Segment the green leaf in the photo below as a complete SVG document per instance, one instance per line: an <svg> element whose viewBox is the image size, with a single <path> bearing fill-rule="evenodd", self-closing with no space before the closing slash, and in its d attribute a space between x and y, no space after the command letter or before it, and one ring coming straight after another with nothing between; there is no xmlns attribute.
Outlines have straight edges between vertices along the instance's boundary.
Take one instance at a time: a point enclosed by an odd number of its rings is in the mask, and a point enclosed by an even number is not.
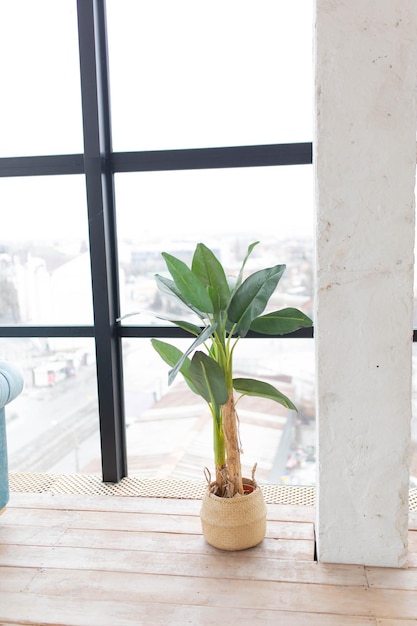
<svg viewBox="0 0 417 626"><path fill-rule="evenodd" d="M273 400L287 408L297 411L297 409L290 399L282 393L271 384L253 379L241 378L233 379L233 388L239 393L243 395L247 395L261 397Z"/></svg>
<svg viewBox="0 0 417 626"><path fill-rule="evenodd" d="M164 260L178 290L182 295L186 304L193 310L193 306L200 311L208 314L213 313L213 305L209 296L206 286L192 271L184 262L167 253L162 253Z"/></svg>
<svg viewBox="0 0 417 626"><path fill-rule="evenodd" d="M243 279L243 272L247 261L253 250L253 249L261 242L257 241L252 243L248 246L248 249L245 257L243 261L238 275L234 282L233 293L236 291L241 284ZM229 283L230 285L230 281L229 279Z"/></svg>
<svg viewBox="0 0 417 626"><path fill-rule="evenodd" d="M192 272L209 288L209 292L215 311L226 308L230 298L230 290L223 267L215 255L208 247L200 242L196 247L192 263Z"/></svg>
<svg viewBox="0 0 417 626"><path fill-rule="evenodd" d="M172 367L176 364L183 354L181 350L171 344L167 343L155 338L151 338L151 343L154 348L166 363ZM181 369L181 373L186 374L192 361L189 359L185 359L183 365Z"/></svg>
<svg viewBox="0 0 417 626"><path fill-rule="evenodd" d="M273 312L257 318L251 322L250 329L263 334L281 335L293 332L302 327L306 328L310 327L314 324L311 319L301 311L295 308L286 308L281 310Z"/></svg>
<svg viewBox="0 0 417 626"><path fill-rule="evenodd" d="M193 384L200 394L207 402L218 406L225 404L228 398L228 391L223 371L216 361L201 351L197 351L193 356L190 367L189 372Z"/></svg>
<svg viewBox="0 0 417 626"><path fill-rule="evenodd" d="M202 331L201 327L191 323L181 320L168 320L172 323L193 335L198 336Z"/></svg>
<svg viewBox="0 0 417 626"><path fill-rule="evenodd" d="M276 265L276 266L257 271L248 277L238 288L231 301L228 312L228 320L233 324L237 325L236 333L243 337L247 334L253 320L263 312L280 279L284 272L286 267L285 265Z"/></svg>
<svg viewBox="0 0 417 626"><path fill-rule="evenodd" d="M212 334L216 328L216 323L205 328L196 339L189 347L181 356L178 361L173 368L169 373L169 384L171 384L175 378L178 372L181 371L183 361L200 345L206 341Z"/></svg>
<svg viewBox="0 0 417 626"><path fill-rule="evenodd" d="M183 355L182 351L172 345L154 338L151 340L151 344L165 362L172 367L176 365ZM184 358L179 372L183 375L184 379L194 393L199 394L199 393L194 386L189 375L189 371L191 363L191 359Z"/></svg>
<svg viewBox="0 0 417 626"><path fill-rule="evenodd" d="M137 315L144 314L149 315L162 320L167 321L183 329L193 335L198 336L202 330L201 326L188 322L184 320L175 320L170 316L163 315L152 311L145 310L128 314L127 314L118 319L117 321L121 321L129 317Z"/></svg>
<svg viewBox="0 0 417 626"><path fill-rule="evenodd" d="M155 278L158 287L161 292L162 293L170 298L174 299L174 301L183 305L194 312L197 316L201 318L202 320L207 319L207 315L206 315L200 310L189 303L183 295L177 288L173 280L161 275L157 274L156 273Z"/></svg>

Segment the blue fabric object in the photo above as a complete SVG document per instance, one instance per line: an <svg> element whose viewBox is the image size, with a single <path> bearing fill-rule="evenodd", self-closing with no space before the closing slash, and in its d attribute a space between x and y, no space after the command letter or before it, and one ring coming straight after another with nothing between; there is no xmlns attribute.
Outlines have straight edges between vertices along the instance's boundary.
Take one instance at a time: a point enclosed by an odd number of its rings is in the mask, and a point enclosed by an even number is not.
<svg viewBox="0 0 417 626"><path fill-rule="evenodd" d="M8 501L9 497L8 465L7 450L6 428L5 419L5 405L17 397L21 392L23 388L23 377L20 371L16 367L5 361L0 361L0 510L4 508Z"/></svg>

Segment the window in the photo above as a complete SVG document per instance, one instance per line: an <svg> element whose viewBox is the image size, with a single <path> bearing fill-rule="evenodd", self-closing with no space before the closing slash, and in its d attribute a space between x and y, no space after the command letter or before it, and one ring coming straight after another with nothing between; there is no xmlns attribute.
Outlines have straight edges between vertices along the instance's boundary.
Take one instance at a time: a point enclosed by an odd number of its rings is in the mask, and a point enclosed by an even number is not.
<svg viewBox="0 0 417 626"><path fill-rule="evenodd" d="M153 275L166 269L160 253L164 250L180 256L189 263L196 242L201 241L214 248L233 274L251 242L261 241L251 258L252 271L269 264L287 262L290 267L282 282L292 295L295 304L298 292L300 306L312 306L313 204L312 167L305 165L281 167L255 167L224 169L205 169L162 172L144 172L115 175L119 261L119 273L122 278L121 304L122 316L138 310L152 310L152 303L158 292ZM146 324L150 322L149 316L143 315L126 319L125 323Z"/></svg>
<svg viewBox="0 0 417 626"><path fill-rule="evenodd" d="M11 472L50 473L72 474L77 473L100 473L100 450L94 340L85 338L51 337L21 337L10 339L1 338L0 358L11 360L19 365L24 377L24 391L9 407L6 413L9 457L9 468Z"/></svg>
<svg viewBox="0 0 417 626"><path fill-rule="evenodd" d="M107 0L108 51L106 37L106 3L99 0L16 2L0 11L5 46L7 31L20 34L13 43L16 60L7 64L11 82L19 75L27 77L1 119L8 120L0 161L0 189L4 228L0 238L1 355L22 363L27 382L26 391L10 416L10 435L15 458L23 458L22 413L40 398L62 417L58 420L46 414L33 425L34 441L41 442L47 426L56 438L68 442L60 462L53 458L45 471L98 471L101 462L103 480L117 481L137 466L138 451L149 451L148 434L169 425L154 418L162 415L167 371L149 352L149 337L173 335L175 341L184 341L179 330L156 325L150 313L117 322L121 316L156 304L152 273L160 268L160 251L165 248L188 256L197 239L216 246L233 269L236 257L252 240L261 239L261 254L275 263L284 258L290 267L278 297L312 312L312 285L313 202L311 156L312 123L312 1L303 0L301 12L298 3L263 0L255 6L248 2L214 3L208 7L187 1L143 3ZM261 419L248 404L242 424L251 439L259 436L257 419L274 429L278 439L261 460L263 475L277 480L311 480L313 404L312 393L313 366L311 332L304 331L289 340L245 339L238 367L258 366L265 351L292 373L282 383L293 387L302 407L302 420L290 423L284 415L279 424L292 426L284 439L272 424L267 408ZM20 53L28 50L33 32L43 40L25 66ZM187 432L200 418L187 414L177 432ZM77 428L69 429L70 413L61 412L64 397ZM184 457L177 469L180 475L191 459ZM169 458L180 457L179 438ZM280 364L268 374L282 379ZM101 458L97 449L100 428ZM148 454L145 465L153 472ZM31 20L38 28L27 29ZM195 425L196 446L200 435Z"/></svg>
<svg viewBox="0 0 417 626"><path fill-rule="evenodd" d="M154 150L303 142L312 140L311 90L312 86L312 17L313 3L309 0L296 3L286 0L261 0L256 3L246 0L213 1L209 5L188 0L157 0L151 3L139 3L135 0L108 0L109 55L114 146L116 150Z"/></svg>
<svg viewBox="0 0 417 626"><path fill-rule="evenodd" d="M0 54L3 61L2 70L3 95L0 105L0 134L1 138L0 157L80 153L83 145L77 31L77 15L75 2L71 0L13 0L13 2L3 2L0 11Z"/></svg>
<svg viewBox="0 0 417 626"><path fill-rule="evenodd" d="M2 210L4 214L0 237L0 260L2 269L1 276L3 297L0 315L1 322L20 324L92 324L93 317L86 203L84 177L78 176L49 176L0 178L0 194Z"/></svg>

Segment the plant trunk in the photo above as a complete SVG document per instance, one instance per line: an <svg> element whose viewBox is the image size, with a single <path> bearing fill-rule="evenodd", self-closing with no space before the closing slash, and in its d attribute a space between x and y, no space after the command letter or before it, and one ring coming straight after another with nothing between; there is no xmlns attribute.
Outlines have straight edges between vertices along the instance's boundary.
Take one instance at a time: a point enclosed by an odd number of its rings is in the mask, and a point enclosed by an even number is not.
<svg viewBox="0 0 417 626"><path fill-rule="evenodd" d="M235 407L233 392L231 392L227 401L222 407L223 428L226 452L227 474L227 483L225 486L225 497L232 497L238 493L243 495L243 488L240 455L240 451L238 431L238 419Z"/></svg>
<svg viewBox="0 0 417 626"><path fill-rule="evenodd" d="M221 423L222 419L221 407L218 407L218 412L213 417L213 441L215 464L215 469L216 473L215 478L215 482L216 486L215 493L221 496L224 492L227 479L226 459L224 435L222 425Z"/></svg>

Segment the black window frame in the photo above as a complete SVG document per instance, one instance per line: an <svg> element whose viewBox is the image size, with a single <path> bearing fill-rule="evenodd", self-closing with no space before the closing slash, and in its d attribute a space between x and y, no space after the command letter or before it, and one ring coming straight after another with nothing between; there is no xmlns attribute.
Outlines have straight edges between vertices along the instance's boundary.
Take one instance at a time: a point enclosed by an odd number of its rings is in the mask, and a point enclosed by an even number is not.
<svg viewBox="0 0 417 626"><path fill-rule="evenodd" d="M77 7L84 148L83 154L56 155L0 158L0 177L25 177L81 174L85 176L87 202L94 323L90 325L41 326L37 325L0 325L0 338L45 337L90 337L95 341L103 482L117 483L128 474L125 429L122 351L122 338L185 337L186 333L178 328L151 326L123 326L118 320L120 313L114 175L121 172L133 172L297 165L312 164L312 142L279 144L130 152L113 152L112 146L105 0L77 0ZM314 329L302 329L285 337L310 338L314 336ZM267 337L251 332L248 337Z"/></svg>

